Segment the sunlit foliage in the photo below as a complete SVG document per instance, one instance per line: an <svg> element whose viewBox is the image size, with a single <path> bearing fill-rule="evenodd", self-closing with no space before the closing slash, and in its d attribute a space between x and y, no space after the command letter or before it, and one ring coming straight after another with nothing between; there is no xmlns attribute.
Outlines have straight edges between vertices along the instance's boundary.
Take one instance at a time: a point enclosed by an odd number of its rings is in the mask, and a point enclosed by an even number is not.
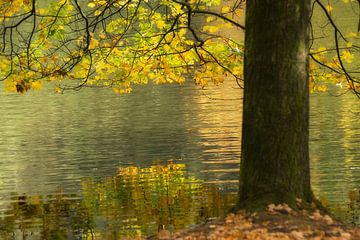
<svg viewBox="0 0 360 240"><path fill-rule="evenodd" d="M243 14L241 0L238 5L232 6L222 5L220 0L187 1L165 0L150 1L146 0L104 0L84 1L72 0L52 1L19 0L15 1L0 1L0 22L1 26L0 57L0 74L5 83L7 91L25 92L30 89L39 89L44 81L53 81L72 80L58 85L56 92L86 86L110 87L117 93L130 93L132 84L142 84L151 81L157 83L183 83L186 78L192 78L198 84L204 86L209 82L220 83L230 74L237 79L241 78L241 67L243 47L238 40L226 37L218 32L228 28L238 31L242 26L234 20Z"/></svg>
<svg viewBox="0 0 360 240"><path fill-rule="evenodd" d="M313 18L314 22L312 26L312 46L310 54L312 60L310 66L311 75L310 82L310 92L327 92L331 87L336 86L343 90L343 93L351 90L357 94L360 88L359 71L358 67L359 59L359 37L358 33L360 29L358 23L358 14L353 10L358 8L358 1L347 0L339 1L329 1L315 0L313 6L314 15ZM347 22L340 16L348 15ZM348 21L350 19L355 20L351 22Z"/></svg>
<svg viewBox="0 0 360 240"><path fill-rule="evenodd" d="M34 0L19 0L7 1L1 0L0 5L0 79L5 81L5 90L23 93L31 89L40 89L45 82L56 82L55 92L62 92L68 89L78 89L83 86L112 88L115 93L131 93L132 85L153 82L157 84L168 83L182 84L186 79L204 87L210 83L220 84L231 76L242 87L242 68L244 47L242 41L244 14L244 0L192 0L188 1L172 0L93 0L89 1L67 0L56 1ZM349 9L356 9L357 1L328 1L316 0L313 5L314 11L320 11L326 20L323 26L326 32L331 32L330 45L322 41L325 37L312 34L310 92L326 92L332 85L357 92L359 85L357 63L357 56L359 51L357 30L343 30L337 19L338 9L349 6Z"/></svg>
<svg viewBox="0 0 360 240"><path fill-rule="evenodd" d="M0 79L4 81L5 91L24 93L30 89L40 89L45 82L54 82L56 92L84 87L107 87L118 93L130 93L133 85L153 82L157 84L170 83L180 84L189 79L203 87L211 83L219 84L231 77L242 87L243 42L244 0L192 0L188 1L174 0L93 0L89 1L67 0L56 1L34 0L19 0L7 1L1 0L0 5ZM358 1L332 1L314 0L313 11L323 15L325 22L320 25L331 37L318 35L322 31L316 31L312 33L310 92L327 92L333 85L357 93L359 86L358 66L359 44L358 32L355 28L344 30L339 17L339 9L357 9Z"/></svg>

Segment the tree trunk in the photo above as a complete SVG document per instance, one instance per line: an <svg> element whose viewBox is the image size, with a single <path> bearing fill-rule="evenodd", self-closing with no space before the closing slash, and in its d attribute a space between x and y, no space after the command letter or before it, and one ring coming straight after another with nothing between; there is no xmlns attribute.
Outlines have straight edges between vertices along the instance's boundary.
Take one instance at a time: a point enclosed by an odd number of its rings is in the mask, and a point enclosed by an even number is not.
<svg viewBox="0 0 360 240"><path fill-rule="evenodd" d="M287 203L295 207L296 197L310 203L313 199L310 182L308 139L309 135L309 89L308 85L309 65L309 46L310 0L252 0L246 2L245 64L244 69L245 82L243 120L242 145L242 154L240 174L240 191L239 206L252 209L261 208L270 203Z"/></svg>

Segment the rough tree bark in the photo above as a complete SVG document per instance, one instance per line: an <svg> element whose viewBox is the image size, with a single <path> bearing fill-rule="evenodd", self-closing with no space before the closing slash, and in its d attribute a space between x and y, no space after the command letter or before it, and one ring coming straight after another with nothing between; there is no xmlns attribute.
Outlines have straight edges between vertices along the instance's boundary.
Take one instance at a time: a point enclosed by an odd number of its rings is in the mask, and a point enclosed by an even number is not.
<svg viewBox="0 0 360 240"><path fill-rule="evenodd" d="M244 69L245 78L241 166L240 173L240 191L239 206L252 209L264 207L267 203L287 203L295 207L296 197L310 203L313 199L310 182L308 139L309 135L309 89L308 85L309 65L309 50L310 0L252 0L246 2L245 64Z"/></svg>

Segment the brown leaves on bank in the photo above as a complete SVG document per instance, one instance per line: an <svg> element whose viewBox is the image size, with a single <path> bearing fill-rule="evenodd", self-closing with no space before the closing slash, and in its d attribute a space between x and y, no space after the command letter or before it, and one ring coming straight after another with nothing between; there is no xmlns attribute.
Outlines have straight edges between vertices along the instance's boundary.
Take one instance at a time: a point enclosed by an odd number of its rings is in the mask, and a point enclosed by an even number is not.
<svg viewBox="0 0 360 240"><path fill-rule="evenodd" d="M194 229L173 233L163 230L153 239L166 240L170 239L185 240L199 239L220 240L231 240L235 239L254 240L360 240L360 228L345 226L334 220L329 216L316 211L310 213L306 211L298 212L291 209L288 205L284 204L276 205L270 204L266 212L256 213L250 214L242 210L236 214L230 214L224 219L202 225Z"/></svg>

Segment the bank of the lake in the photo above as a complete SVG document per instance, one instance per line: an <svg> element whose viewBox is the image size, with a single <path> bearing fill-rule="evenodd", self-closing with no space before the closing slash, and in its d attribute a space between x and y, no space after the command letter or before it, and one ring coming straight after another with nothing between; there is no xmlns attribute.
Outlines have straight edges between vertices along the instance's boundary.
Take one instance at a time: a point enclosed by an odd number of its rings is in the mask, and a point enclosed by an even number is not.
<svg viewBox="0 0 360 240"><path fill-rule="evenodd" d="M248 213L244 211L240 211L235 214L232 213L226 216L226 218L200 225L194 228L176 232L170 232L165 230L161 231L155 236L148 238L149 239L168 240L172 239L181 240L204 239L215 240L233 240L237 239L252 240L360 240L360 228L343 224L335 220L328 215L320 213L320 211L308 211L304 210L300 212L293 211L286 205L272 205L268 207L267 211L254 213Z"/></svg>

